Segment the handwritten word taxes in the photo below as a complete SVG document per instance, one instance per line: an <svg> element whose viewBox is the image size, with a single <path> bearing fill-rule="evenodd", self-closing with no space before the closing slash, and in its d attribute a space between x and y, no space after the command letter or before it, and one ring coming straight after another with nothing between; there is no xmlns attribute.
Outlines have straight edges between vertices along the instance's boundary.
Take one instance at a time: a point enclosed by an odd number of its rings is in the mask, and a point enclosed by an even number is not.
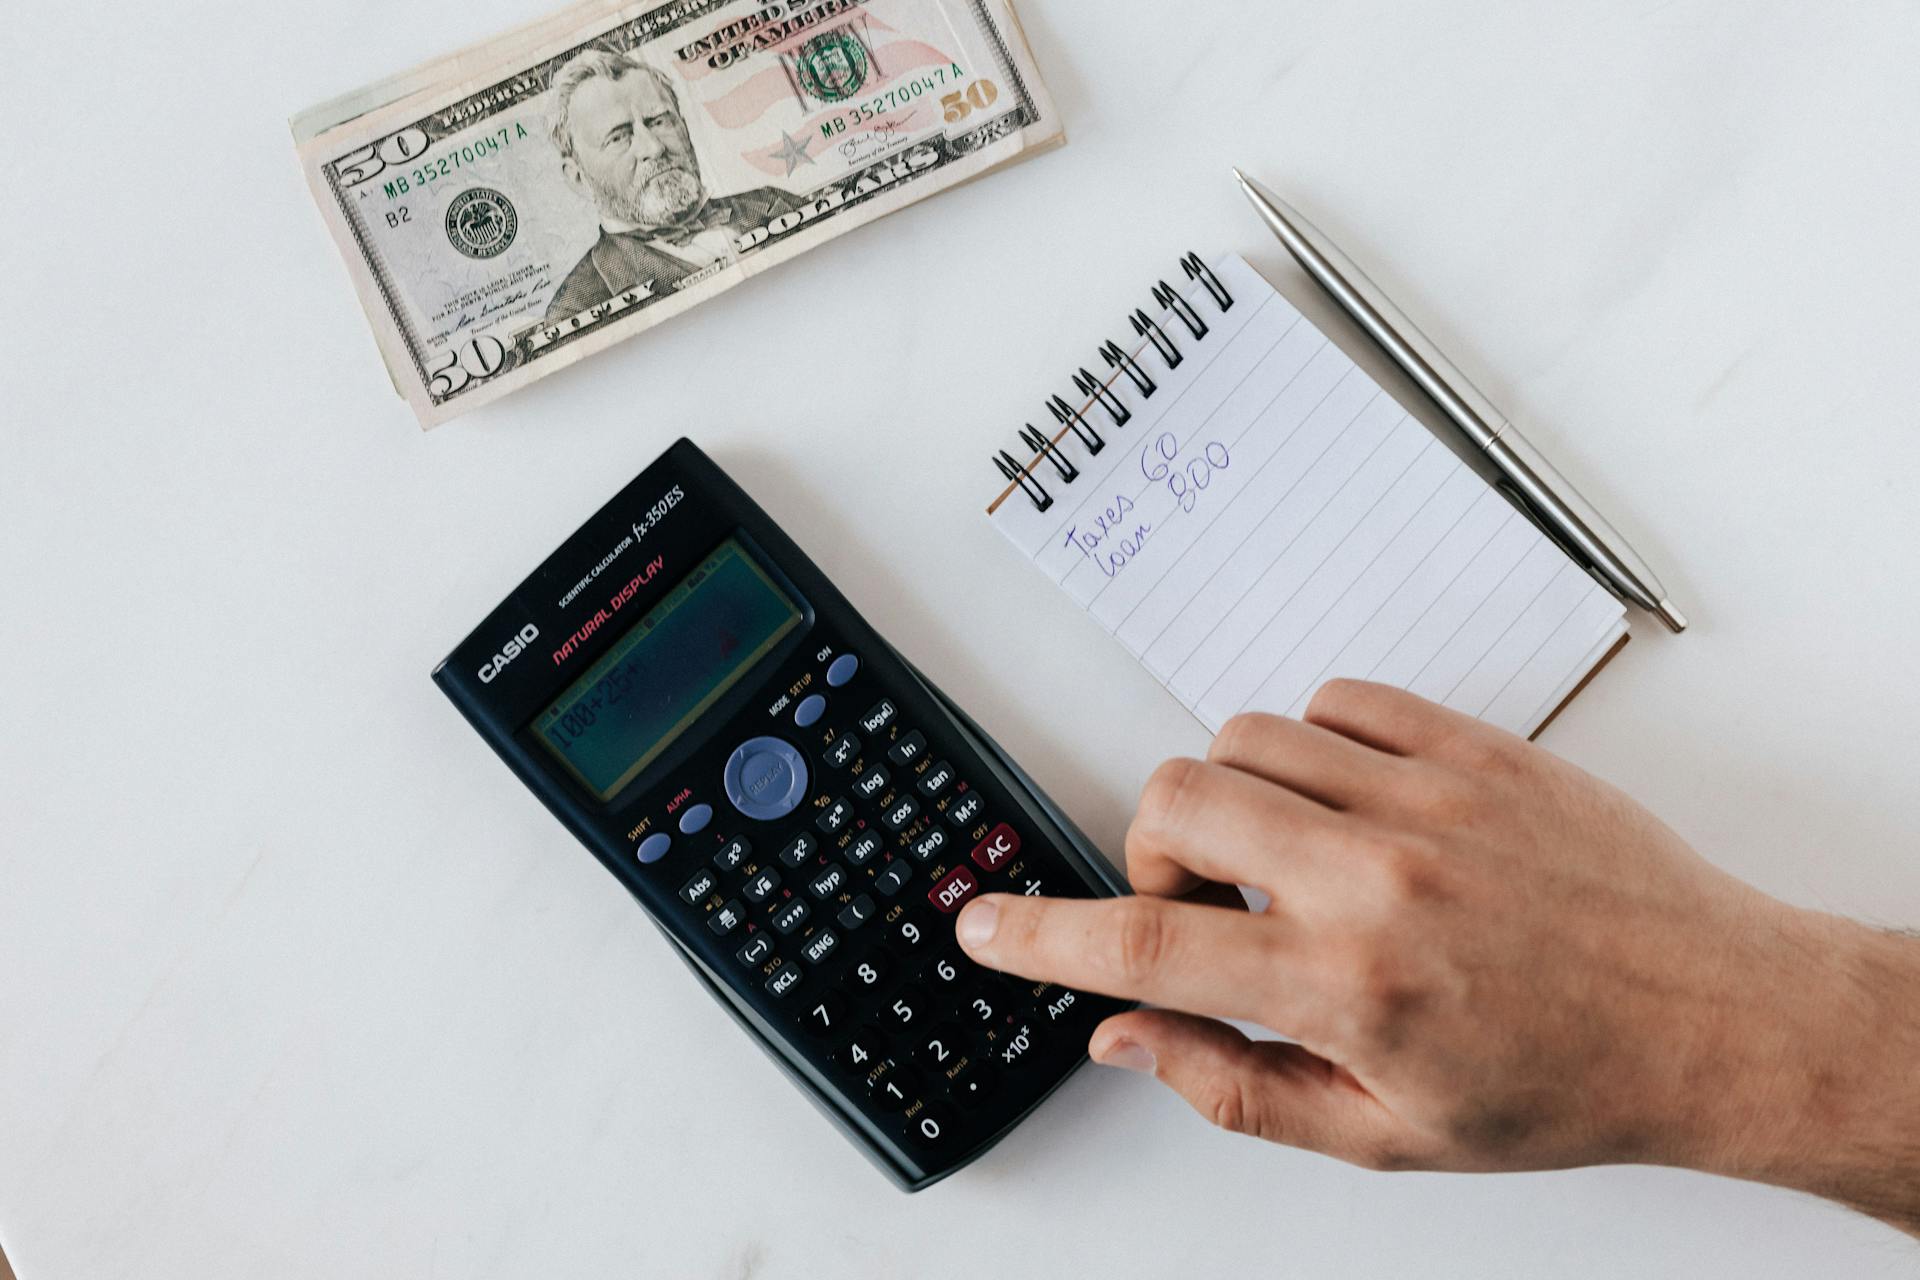
<svg viewBox="0 0 1920 1280"><path fill-rule="evenodd" d="M1135 494L1117 493L1087 521L1069 524L1063 540L1111 581L1142 553L1156 530L1175 518L1194 513L1217 474L1229 470L1232 460L1229 447L1218 441L1189 441L1184 447L1174 433L1162 433L1141 450L1138 463L1144 486ZM1138 514L1141 503L1169 503L1172 509L1149 520Z"/></svg>

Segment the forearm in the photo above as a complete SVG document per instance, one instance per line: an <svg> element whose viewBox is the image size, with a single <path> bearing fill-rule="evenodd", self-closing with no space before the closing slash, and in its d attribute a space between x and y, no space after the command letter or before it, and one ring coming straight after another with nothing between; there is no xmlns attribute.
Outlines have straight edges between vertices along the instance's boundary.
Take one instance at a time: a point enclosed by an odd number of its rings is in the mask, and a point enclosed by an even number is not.
<svg viewBox="0 0 1920 1280"><path fill-rule="evenodd" d="M1796 979L1782 985L1770 1018L1758 1021L1743 1037L1741 1087L1730 1091L1724 1139L1703 1163L1714 1171L1791 1188L1839 1201L1920 1238L1920 938L1887 932L1817 913L1796 912L1775 954Z"/></svg>

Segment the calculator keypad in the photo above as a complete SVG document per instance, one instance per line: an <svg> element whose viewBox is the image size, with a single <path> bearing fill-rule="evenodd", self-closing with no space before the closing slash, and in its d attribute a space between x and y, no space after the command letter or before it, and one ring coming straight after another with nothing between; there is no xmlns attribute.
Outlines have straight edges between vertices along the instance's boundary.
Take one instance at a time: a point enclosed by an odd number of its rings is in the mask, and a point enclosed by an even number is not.
<svg viewBox="0 0 1920 1280"><path fill-rule="evenodd" d="M900 1140L925 1152L966 1149L994 1130L999 1106L1016 1115L1073 1059L1052 1051L1052 1045L1083 1046L1097 1016L1120 1007L1112 1002L1002 975L974 964L953 940L953 917L980 892L1091 894L1026 825L1023 815L980 790L968 752L913 723L904 703L873 690L868 671L857 669L827 691L794 750L817 767L813 794L786 819L716 833L701 870L679 884L678 898L723 939L748 977L759 982L797 1039ZM1070 1019L1075 1024L1055 1037L1049 1029ZM1058 1064L1035 1077L1040 1061Z"/></svg>

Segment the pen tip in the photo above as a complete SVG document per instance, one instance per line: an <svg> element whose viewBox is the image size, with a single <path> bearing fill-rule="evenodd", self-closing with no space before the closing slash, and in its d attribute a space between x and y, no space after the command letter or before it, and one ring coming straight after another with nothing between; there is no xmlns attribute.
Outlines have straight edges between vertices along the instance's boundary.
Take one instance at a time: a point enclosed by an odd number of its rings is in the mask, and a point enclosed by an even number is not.
<svg viewBox="0 0 1920 1280"><path fill-rule="evenodd" d="M1661 600L1654 614L1672 633L1677 635L1685 632L1688 627L1687 619L1669 601Z"/></svg>
<svg viewBox="0 0 1920 1280"><path fill-rule="evenodd" d="M1238 183L1242 185L1247 185L1248 180L1242 171L1236 166L1230 169L1231 174Z"/></svg>

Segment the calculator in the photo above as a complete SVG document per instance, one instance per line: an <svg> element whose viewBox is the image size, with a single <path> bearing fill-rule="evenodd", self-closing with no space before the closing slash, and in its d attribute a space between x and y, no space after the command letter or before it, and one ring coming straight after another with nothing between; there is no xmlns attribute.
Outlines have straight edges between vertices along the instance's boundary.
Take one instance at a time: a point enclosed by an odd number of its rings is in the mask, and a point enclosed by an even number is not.
<svg viewBox="0 0 1920 1280"><path fill-rule="evenodd" d="M717 1000L824 1113L901 1188L919 1191L986 1152L1083 1062L1091 1030L1126 1002L1002 975L970 962L954 940L954 916L983 891L1082 898L1125 894L1125 883L1015 762L875 630L781 528L692 442L679 440L511 593L433 674L434 680L507 765L638 901ZM958 606L957 625L997 625L993 615Z"/></svg>

